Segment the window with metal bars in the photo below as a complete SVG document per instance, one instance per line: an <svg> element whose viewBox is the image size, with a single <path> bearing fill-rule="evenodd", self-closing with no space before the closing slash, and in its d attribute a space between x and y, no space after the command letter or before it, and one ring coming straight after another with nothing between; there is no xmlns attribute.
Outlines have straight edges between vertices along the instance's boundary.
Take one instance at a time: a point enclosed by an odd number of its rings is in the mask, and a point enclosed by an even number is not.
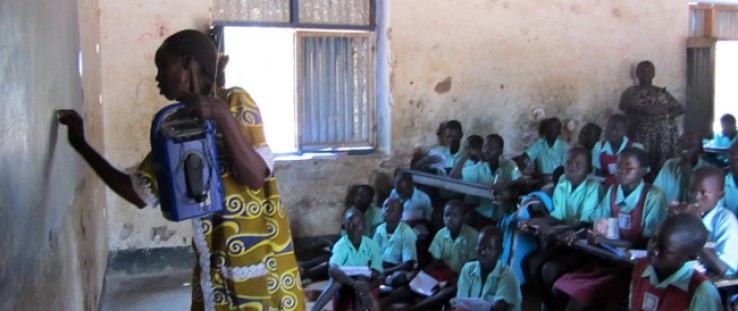
<svg viewBox="0 0 738 311"><path fill-rule="evenodd" d="M214 5L214 24L224 27L221 48L231 58L225 72L227 85L240 86L247 90L261 108L268 142L276 154L290 154L310 152L372 152L376 146L375 62L374 1L368 0L285 0L281 1L231 0L215 0Z"/></svg>

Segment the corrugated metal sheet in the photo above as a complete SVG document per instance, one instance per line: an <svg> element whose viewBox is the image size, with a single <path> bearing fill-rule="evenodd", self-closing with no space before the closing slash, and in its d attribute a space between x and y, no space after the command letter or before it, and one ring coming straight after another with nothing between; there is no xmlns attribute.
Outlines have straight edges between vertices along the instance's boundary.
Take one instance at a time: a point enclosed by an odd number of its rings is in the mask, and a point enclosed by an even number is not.
<svg viewBox="0 0 738 311"><path fill-rule="evenodd" d="M685 129L701 135L707 135L712 133L711 122L713 116L714 106L714 46L703 48L692 48L688 49L687 84L687 101L685 106L686 110L684 121Z"/></svg>
<svg viewBox="0 0 738 311"><path fill-rule="evenodd" d="M298 67L298 101L301 121L300 140L303 151L336 150L344 148L372 146L374 141L373 83L371 77L373 68L370 45L370 35L368 33L355 36L308 35L302 34L298 35L298 50L300 61Z"/></svg>

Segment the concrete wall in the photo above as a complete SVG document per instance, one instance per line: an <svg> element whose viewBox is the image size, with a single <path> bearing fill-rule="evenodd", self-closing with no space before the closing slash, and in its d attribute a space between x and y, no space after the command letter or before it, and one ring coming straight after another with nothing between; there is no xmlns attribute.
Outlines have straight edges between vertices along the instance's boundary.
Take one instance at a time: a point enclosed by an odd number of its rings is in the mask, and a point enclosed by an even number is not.
<svg viewBox="0 0 738 311"><path fill-rule="evenodd" d="M387 156L366 156L325 160L278 162L276 167L280 190L289 212L294 236L303 237L337 233L346 190L350 184L367 183L386 185L394 168L406 166L414 148L435 144L433 132L440 121L453 118L461 120L467 134L499 132L507 141L507 153L517 153L535 138L536 122L530 114L534 108L543 108L548 116L557 116L570 122L573 135L587 121L604 124L607 116L616 108L621 91L633 83L633 66L642 59L651 59L657 67L656 84L666 86L679 100L684 98L686 65L687 1L661 0L648 1L562 0L540 1L485 0L392 0L379 3L386 28L380 29L380 36L386 37L389 56L381 65L388 67L387 75L390 93L380 104L390 108L382 113L391 121L389 151ZM106 155L117 165L132 166L141 160L149 148L147 138L151 116L164 102L157 94L152 56L162 39L176 30L192 27L205 28L209 14L209 1L136 1L102 1L103 66L103 103L105 110ZM114 250L136 248L189 245L190 225L167 223L156 209L137 210L109 193L108 197L110 248Z"/></svg>
<svg viewBox="0 0 738 311"><path fill-rule="evenodd" d="M102 146L100 107L98 103L99 85L99 59L95 48L98 41L97 0L64 1L41 0L37 1L0 1L0 34L4 40L0 44L0 85L3 102L0 111L0 203L0 287L0 310L96 310L107 260L107 243L103 187L91 171L86 170L81 159L67 144L65 130L57 125L55 110L61 108L73 108L83 113L87 119L88 139L97 146Z"/></svg>

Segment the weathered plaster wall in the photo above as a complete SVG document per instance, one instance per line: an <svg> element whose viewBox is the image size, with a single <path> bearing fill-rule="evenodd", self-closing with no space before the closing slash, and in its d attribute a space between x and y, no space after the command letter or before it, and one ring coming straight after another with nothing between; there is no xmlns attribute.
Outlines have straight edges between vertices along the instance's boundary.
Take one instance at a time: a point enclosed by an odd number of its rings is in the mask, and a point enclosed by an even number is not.
<svg viewBox="0 0 738 311"><path fill-rule="evenodd" d="M81 159L67 144L65 131L57 125L55 109L72 108L84 113L90 142L100 147L102 141L100 109L97 99L99 92L99 59L95 48L98 41L97 0L42 1L4 1L0 3L0 34L3 39L0 45L0 85L3 102L0 113L0 205L0 290L0 310L96 310L107 260L107 242L103 188L92 172L86 169ZM83 76L79 74L78 60L82 62Z"/></svg>
<svg viewBox="0 0 738 311"><path fill-rule="evenodd" d="M547 115L572 120L575 133L583 123L591 121L603 124L608 114L616 108L621 91L633 83L632 68L641 59L651 59L657 66L656 84L665 86L679 99L684 99L686 62L687 2L670 0L639 1L571 0L534 1L472 0L394 0L379 2L386 28L379 36L386 36L389 55L385 60L390 97L378 97L389 109L380 111L391 123L388 155L321 160L278 162L276 168L281 193L289 212L294 236L303 237L337 233L346 190L350 184L387 182L394 168L406 166L414 148L435 143L433 132L440 121L453 118L461 120L468 134L498 132L504 136L508 153L518 152L533 139L536 125L529 113L533 108L543 108ZM127 2L103 1L103 102L105 106L106 154L117 165L132 166L142 159L148 147L147 137L151 115L165 103L157 94L151 57L164 37L179 29L192 27L205 28L209 15L209 0L156 2L137 0ZM113 250L119 249L189 245L190 234L189 224L166 223L155 208L139 211L110 194L108 198L110 246ZM160 233L171 234L166 241Z"/></svg>
<svg viewBox="0 0 738 311"><path fill-rule="evenodd" d="M529 112L536 107L543 107L548 115L576 121L575 130L588 120L604 125L608 113L617 107L621 92L633 82L632 68L640 60L651 59L657 67L656 84L666 86L678 99L683 99L685 89L687 21L688 9L686 1L661 0L653 1L593 1L585 0L527 1L464 1L433 0L429 1L390 1L391 21L393 146L396 151L434 142L435 138L427 134L443 119L459 119L465 127L465 132L483 134L498 132L506 139L508 152L521 150L535 127ZM440 82L452 81L448 92L437 91Z"/></svg>
<svg viewBox="0 0 738 311"><path fill-rule="evenodd" d="M210 0L182 1L175 0L155 1L138 0L130 1L100 0L101 16L102 73L104 117L106 150L105 155L111 163L122 168L135 168L150 149L149 138L150 123L154 114L168 103L159 93L155 79L156 71L154 56L157 48L166 37L180 30L190 28L207 29L209 22ZM163 218L159 209L149 208L139 210L109 190L107 196L109 241L111 250L157 247L188 246L191 241L191 222L186 221L179 223L169 222Z"/></svg>

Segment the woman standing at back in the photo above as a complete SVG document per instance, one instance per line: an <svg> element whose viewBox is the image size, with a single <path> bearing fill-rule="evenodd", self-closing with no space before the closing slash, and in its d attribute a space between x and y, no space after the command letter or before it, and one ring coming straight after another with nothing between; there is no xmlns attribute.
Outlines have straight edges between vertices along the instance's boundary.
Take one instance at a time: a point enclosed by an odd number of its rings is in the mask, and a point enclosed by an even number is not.
<svg viewBox="0 0 738 311"><path fill-rule="evenodd" d="M628 136L643 144L648 152L651 172L657 172L663 163L668 159L674 156L676 142L678 134L678 127L675 119L685 113L685 109L665 88L655 87L652 83L655 73L655 65L649 61L642 61L637 65L636 74L639 84L626 89L622 94L619 107L626 115L630 121Z"/></svg>

